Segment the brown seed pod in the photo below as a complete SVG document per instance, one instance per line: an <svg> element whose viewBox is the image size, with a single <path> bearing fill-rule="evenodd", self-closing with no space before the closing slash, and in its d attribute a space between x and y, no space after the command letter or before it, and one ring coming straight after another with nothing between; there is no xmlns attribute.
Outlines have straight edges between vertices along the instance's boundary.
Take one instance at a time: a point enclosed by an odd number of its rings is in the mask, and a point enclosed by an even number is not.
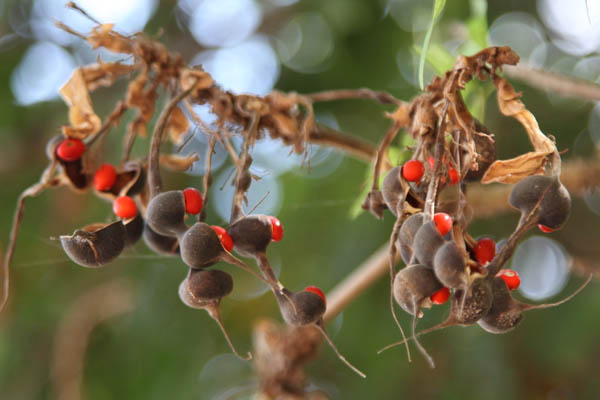
<svg viewBox="0 0 600 400"><path fill-rule="evenodd" d="M144 223L143 238L146 245L152 250L157 253L170 256L177 256L180 252L179 245L177 237L161 235L157 233L146 223Z"/></svg>
<svg viewBox="0 0 600 400"><path fill-rule="evenodd" d="M539 203L539 216L537 222L542 225L552 230L560 229L566 222L570 214L571 208L571 199L569 193L559 180L558 177L536 175L526 177L515 185L512 190L509 199L510 204L521 211L522 217L529 214Z"/></svg>
<svg viewBox="0 0 600 400"><path fill-rule="evenodd" d="M152 198L148 204L146 214L146 221L155 232L167 236L174 236L182 234L188 229L184 222L185 212L185 200L183 191L173 190L174 191L162 192Z"/></svg>
<svg viewBox="0 0 600 400"><path fill-rule="evenodd" d="M390 170L387 174L382 184L382 195L385 202L388 208L392 213L393 215L397 216L397 207L398 201L402 198L403 192L402 183L401 185L400 176L402 167L398 166Z"/></svg>
<svg viewBox="0 0 600 400"><path fill-rule="evenodd" d="M413 245L416 232L420 229L423 224L423 213L416 213L407 218L402 225L399 231L397 245L400 251L403 261L407 264L409 264L413 255Z"/></svg>
<svg viewBox="0 0 600 400"><path fill-rule="evenodd" d="M334 351L340 360L361 377L365 378L367 376L359 370L346 359L339 351L327 333L324 326L323 316L326 310L326 301L323 293L318 287L310 286L301 291L296 293L292 292L285 288L280 291L274 291L282 315L285 322L294 326L301 326L312 325L316 326Z"/></svg>
<svg viewBox="0 0 600 400"><path fill-rule="evenodd" d="M97 195L106 199L112 201L119 196L134 196L141 193L144 190L146 182L146 172L142 161L132 160L125 163L122 168L118 170L116 180L113 185L109 189L101 191L95 190Z"/></svg>
<svg viewBox="0 0 600 400"><path fill-rule="evenodd" d="M477 321L478 325L487 332L497 334L509 332L519 324L523 318L523 312L534 309L539 309L555 307L568 301L576 295L591 281L592 275L573 293L564 299L554 303L534 305L520 302L513 299L505 281L499 277L495 277L492 282L493 298L491 309L485 316Z"/></svg>
<svg viewBox="0 0 600 400"><path fill-rule="evenodd" d="M434 271L437 278L443 285L449 288L464 289L468 286L469 282L465 261L463 255L454 241L448 241L438 249L435 255L433 263L434 267Z"/></svg>
<svg viewBox="0 0 600 400"><path fill-rule="evenodd" d="M83 157L73 161L66 161L58 157L56 153L58 146L66 139L61 135L57 135L50 139L46 146L46 154L50 160L57 161L62 168L63 174L62 180L66 183L73 189L77 191L84 191L88 188L92 181L91 176L84 173L83 162L82 163Z"/></svg>
<svg viewBox="0 0 600 400"><path fill-rule="evenodd" d="M60 237L61 244L68 257L76 263L84 267L95 268L103 266L118 257L125 247L126 235L126 230L121 220L107 225L101 224L88 225L82 229L77 230L70 236L64 235Z"/></svg>
<svg viewBox="0 0 600 400"><path fill-rule="evenodd" d="M241 218L227 228L227 231L233 240L234 244L234 248L236 252L243 256L250 257L255 257L259 254L264 254L269 244L272 240L272 230L271 217L264 215L252 215Z"/></svg>
<svg viewBox="0 0 600 400"><path fill-rule="evenodd" d="M483 125L479 121L475 120L475 132L472 136L475 144L475 148L477 156L476 160L477 166L477 170L469 169L464 179L469 182L474 181L479 181L493 162L497 160L497 154L495 142L491 133L488 128Z"/></svg>
<svg viewBox="0 0 600 400"><path fill-rule="evenodd" d="M125 242L126 247L134 245L139 240L143 233L145 224L143 218L139 212L134 218L123 222L126 231Z"/></svg>
<svg viewBox="0 0 600 400"><path fill-rule="evenodd" d="M445 242L433 221L431 221L421 226L415 235L413 242L413 248L414 254L418 262L429 268L433 268L433 262L435 255L438 250Z"/></svg>
<svg viewBox="0 0 600 400"><path fill-rule="evenodd" d="M233 279L229 274L218 270L194 270L190 269L188 275L180 285L178 293L182 302L189 307L196 309L202 309L207 311L213 320L217 323L230 347L233 353L238 357L246 361L250 360L253 357L249 351L246 357L241 356L237 351L230 338L223 324L220 311L220 300L233 290Z"/></svg>

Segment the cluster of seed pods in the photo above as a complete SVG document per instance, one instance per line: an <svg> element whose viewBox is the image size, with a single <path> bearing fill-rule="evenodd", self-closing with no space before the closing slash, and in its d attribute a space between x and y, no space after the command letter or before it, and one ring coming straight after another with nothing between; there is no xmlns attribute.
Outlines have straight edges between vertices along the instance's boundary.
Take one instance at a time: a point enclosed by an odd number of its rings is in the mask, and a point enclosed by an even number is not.
<svg viewBox="0 0 600 400"><path fill-rule="evenodd" d="M476 240L467 235L456 238L453 234L455 223L452 216L444 212L434 213L429 219L421 209L413 208L403 216L396 216L404 219L399 227L393 246L398 249L406 267L394 274L392 284L392 294L395 301L404 311L413 316L412 339L433 368L434 363L418 340L419 335L454 325L468 326L476 323L487 332L504 333L513 329L522 319L524 311L556 306L570 299L587 284L589 280L572 295L557 303L534 305L526 304L513 299L511 292L519 286L520 279L516 271L502 268L511 256L516 243L525 231L537 225L542 232L550 232L562 228L569 217L571 206L570 195L557 176L535 175L523 179L513 187L509 201L512 206L520 210L521 216L518 227L505 244L497 250L495 241L486 237ZM392 169L385 178L382 187L383 198L389 210L396 215L402 197L402 188L420 183L426 170L420 160L410 160L402 166ZM423 309L446 302L451 297L450 314L444 322L416 334L416 323ZM451 166L448 170L448 184L453 185L461 181L460 176L454 179ZM407 343L406 338L381 350Z"/></svg>
<svg viewBox="0 0 600 400"><path fill-rule="evenodd" d="M60 236L60 241L65 252L72 261L84 267L95 268L104 266L117 258L125 248L134 244L142 237L147 246L154 252L169 256L178 256L189 268L187 275L180 285L178 293L182 302L192 308L205 310L217 322L234 354L247 361L252 355L243 356L236 350L221 320L220 301L232 292L234 284L232 276L224 271L209 268L220 261L237 266L268 284L274 294L285 322L297 326L313 325L317 327L342 361L360 375L365 376L342 356L325 331L323 317L326 310L325 294L318 287L310 286L299 292L291 292L279 281L270 266L267 256L267 248L270 243L283 240L283 226L276 217L263 215L245 215L231 221L229 227L211 226L203 222L200 217L204 206L203 196L196 188L189 188L156 193L146 201L149 182L144 164L129 162L120 170L109 164L101 164L92 176L85 175L82 161L86 152L86 146L81 140L57 137L48 144L48 156L59 163L74 187L78 183L82 191L92 183L96 195L112 202L113 213L120 219L108 224L96 223L77 230L71 235ZM233 255L233 251L243 257L250 257L256 260L260 273L255 272L243 261ZM199 219L188 226L189 219L197 215ZM150 161L147 169L159 168ZM139 213L136 199L143 211Z"/></svg>

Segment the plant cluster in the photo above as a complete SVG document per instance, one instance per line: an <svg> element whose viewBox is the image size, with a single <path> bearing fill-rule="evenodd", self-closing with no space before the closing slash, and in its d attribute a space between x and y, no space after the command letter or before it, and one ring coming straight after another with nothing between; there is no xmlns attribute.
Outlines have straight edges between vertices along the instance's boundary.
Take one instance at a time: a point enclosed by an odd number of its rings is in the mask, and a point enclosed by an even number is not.
<svg viewBox="0 0 600 400"><path fill-rule="evenodd" d="M545 305L526 305L513 299L510 292L520 285L516 272L502 268L527 230L538 225L544 233L559 229L566 223L571 207L570 195L560 181L560 155L554 142L543 133L510 84L496 72L505 64L517 64L518 56L508 47L490 47L470 57L460 57L452 70L434 79L424 92L408 104L388 94L365 89L304 94L273 92L267 96L239 95L221 89L201 67L185 65L180 55L142 34L127 37L116 32L111 24L98 24L89 35L83 35L58 22L58 26L91 44L134 58L131 64L101 62L77 68L60 92L69 107L69 123L46 147L50 162L39 181L20 195L3 271L4 284L1 308L8 297L8 268L14 249L26 199L51 188L66 186L78 193L90 191L110 203L117 218L111 223L93 223L59 238L68 258L85 267L96 268L107 265L141 238L156 253L180 258L189 269L179 288L180 299L189 307L206 310L219 325L233 352L242 358L233 345L220 319L220 302L235 288L232 275L212 267L220 261L239 267L268 284L278 304L284 321L291 326L315 326L341 359L360 376L365 376L341 355L326 333L323 318L328 305L323 291L312 285L296 293L284 287L271 268L266 247L283 239L283 226L275 216L244 214L242 207L252 181L250 147L266 136L281 140L299 154L306 153L307 143L321 143L360 153L361 143L320 128L314 121L313 102L352 98L368 98L397 107L391 114L392 126L383 139L374 157L373 186L363 206L380 218L386 208L397 218L390 237L391 308L395 321L394 300L413 317L412 338L433 366L433 361L416 339L419 334L453 325L477 324L488 332L503 333L515 328L525 310L554 306L566 301ZM496 87L499 109L505 115L516 118L524 127L535 150L509 160L497 160L494 135L470 114L460 93L473 78L490 79ZM474 239L467 231L471 218L465 193L470 182L515 184L509 202L522 213L516 229L501 246L489 238ZM177 146L185 145L190 119L199 125L208 139L202 192L194 188L164 191L160 167L182 172L200 159L195 153L185 157L160 151L167 139ZM211 176L211 159L216 142L222 144L235 168L231 215L226 227L205 224ZM98 88L113 86L120 78L129 81L123 97L104 121L95 113L90 93ZM415 142L410 160L388 172L379 191L379 178L388 166L387 149L403 127ZM126 128L120 165L107 164L104 140L129 109L136 115ZM449 317L438 326L416 333L416 323L424 308L451 300ZM158 114L145 157L131 160L132 145L138 137L145 137L156 113L160 93L168 93L169 99ZM218 120L210 126L195 113L193 105L208 105ZM397 250L407 266L398 272L394 269ZM241 151L236 151L231 140L234 134L242 138ZM234 254L257 261L257 272ZM68 5L87 15L73 3Z"/></svg>

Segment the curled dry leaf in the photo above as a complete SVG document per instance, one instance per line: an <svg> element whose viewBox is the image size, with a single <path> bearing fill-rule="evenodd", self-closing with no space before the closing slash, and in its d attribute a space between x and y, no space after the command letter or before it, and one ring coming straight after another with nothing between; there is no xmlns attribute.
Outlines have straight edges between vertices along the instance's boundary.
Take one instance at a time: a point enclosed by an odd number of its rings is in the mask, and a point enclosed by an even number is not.
<svg viewBox="0 0 600 400"><path fill-rule="evenodd" d="M77 68L73 73L70 79L60 88L59 92L65 102L69 107L69 116L70 126L62 126L63 133L67 136L73 138L83 139L92 134L98 132L101 126L101 120L94 111L86 82L81 68Z"/></svg>
<svg viewBox="0 0 600 400"><path fill-rule="evenodd" d="M193 163L199 160L199 156L195 153L191 153L185 156L181 156L173 154L160 154L160 164L174 171L185 171L192 167Z"/></svg>
<svg viewBox="0 0 600 400"><path fill-rule="evenodd" d="M98 60L98 64L91 64L80 68L85 82L89 91L93 91L99 87L108 87L113 85L116 80L121 76L129 73L135 70L137 66L131 65L124 65L119 62L107 63Z"/></svg>
<svg viewBox="0 0 600 400"><path fill-rule="evenodd" d="M94 28L87 39L94 49L100 47L104 47L107 49L117 53L134 54L134 42L130 39L112 30L114 24L102 24Z"/></svg>
<svg viewBox="0 0 600 400"><path fill-rule="evenodd" d="M188 90L194 86L194 88L189 97L196 98L201 97L201 92L213 86L214 85L214 81L210 75L204 71L199 66L192 68L182 68L180 72L179 78L179 82L183 91Z"/></svg>
<svg viewBox="0 0 600 400"><path fill-rule="evenodd" d="M188 131L189 127L189 120L183 112L180 107L174 107L167 121L166 129L170 139L173 143L178 144L182 144L184 138L183 134Z"/></svg>
<svg viewBox="0 0 600 400"><path fill-rule="evenodd" d="M506 116L510 116L518 120L524 127L533 146L535 151L527 153L512 159L495 161L486 172L482 179L482 183L486 183L497 182L511 184L516 183L527 176L536 174L540 174L544 172L544 166L546 162L546 157L554 153L558 153L555 143L545 135L540 129L536 119L531 112L526 109L524 105L519 99L521 94L516 92L512 86L504 79L496 76L494 80L497 90L497 98L500 111Z"/></svg>

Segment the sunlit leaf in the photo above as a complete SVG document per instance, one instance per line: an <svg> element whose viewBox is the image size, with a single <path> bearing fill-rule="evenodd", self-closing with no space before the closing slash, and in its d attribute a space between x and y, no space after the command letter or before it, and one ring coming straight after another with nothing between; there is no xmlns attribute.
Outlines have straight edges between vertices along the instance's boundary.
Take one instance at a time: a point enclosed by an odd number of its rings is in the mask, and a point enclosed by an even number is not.
<svg viewBox="0 0 600 400"><path fill-rule="evenodd" d="M435 23L443 10L445 6L446 0L435 0L432 17L429 27L426 34L422 48L423 48L419 61L418 75L419 79L419 85L421 90L425 89L424 88L424 72L425 58L428 50L429 44Z"/></svg>

